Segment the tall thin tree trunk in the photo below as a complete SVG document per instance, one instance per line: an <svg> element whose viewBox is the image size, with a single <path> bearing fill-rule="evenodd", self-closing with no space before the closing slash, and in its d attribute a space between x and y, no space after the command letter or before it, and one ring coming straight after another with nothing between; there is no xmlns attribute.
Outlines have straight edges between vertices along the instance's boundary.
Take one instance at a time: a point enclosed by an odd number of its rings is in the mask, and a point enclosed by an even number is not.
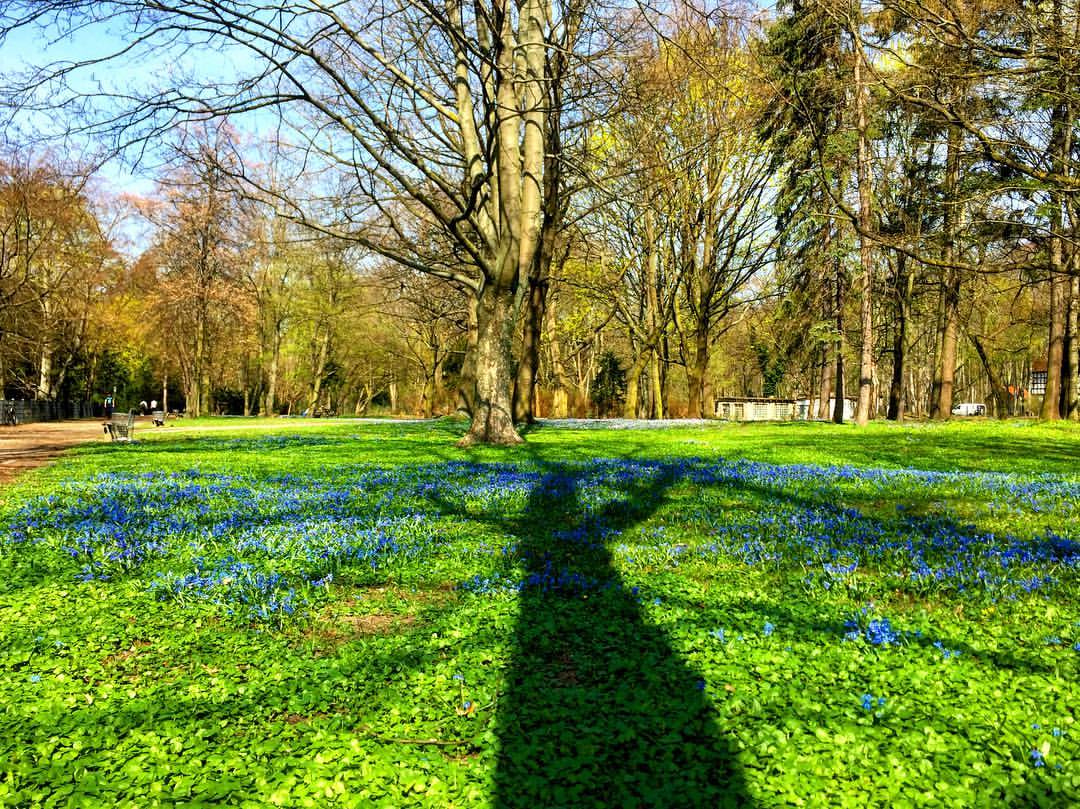
<svg viewBox="0 0 1080 809"><path fill-rule="evenodd" d="M187 398L186 409L191 417L197 418L203 414L203 399L202 392L203 370L202 365L205 349L205 332L204 319L200 317L196 325L196 340L193 355L193 365L187 383L186 400Z"/></svg>
<svg viewBox="0 0 1080 809"><path fill-rule="evenodd" d="M52 376L53 352L51 334L47 332L42 337L40 350L39 373L39 379L37 389L35 393L35 398L41 400L47 400L52 398Z"/></svg>
<svg viewBox="0 0 1080 809"><path fill-rule="evenodd" d="M1051 263L1052 273L1050 283L1050 325L1047 356L1047 380L1040 413L1041 418L1047 420L1058 420L1061 416L1060 404L1062 383L1062 368L1065 357L1065 336L1067 315L1068 297L1071 286L1071 280L1059 271L1061 267L1062 240L1055 236L1051 241Z"/></svg>
<svg viewBox="0 0 1080 809"><path fill-rule="evenodd" d="M896 300L896 318L893 351L893 367L887 416L889 420L902 421L904 417L904 387L907 362L909 317L914 275L907 270L907 255L900 253L897 257Z"/></svg>
<svg viewBox="0 0 1080 809"><path fill-rule="evenodd" d="M537 376L539 370L540 348L547 296L547 279L542 277L530 277L525 303L525 313L521 356L519 362L514 384L513 399L513 415L515 423L531 423L534 418L532 407L534 401ZM538 261L543 260L538 253Z"/></svg>
<svg viewBox="0 0 1080 809"><path fill-rule="evenodd" d="M958 230L960 226L961 214L959 195L959 184L961 167L960 154L962 143L962 134L958 126L953 125L948 128L947 142L946 169L944 181L943 258L948 267L942 302L940 369L938 375L938 396L933 415L941 419L948 419L951 415L954 395L954 379L956 371L961 281L961 270L954 265L958 258Z"/></svg>
<svg viewBox="0 0 1080 809"><path fill-rule="evenodd" d="M324 324L322 334L320 335L316 362L311 383L308 405L309 415L314 415L318 406L329 357L330 339L330 329L329 324Z"/></svg>
<svg viewBox="0 0 1080 809"><path fill-rule="evenodd" d="M823 268L822 288L825 292L822 299L822 316L824 321L835 321L835 314L831 311L836 301L836 291L834 287L836 280L834 276L836 268L831 259L833 235L833 225L827 222L823 236L823 254L825 261ZM831 419L833 413L829 405L834 393L835 373L835 345L830 343L821 345L822 365L817 416L821 420Z"/></svg>
<svg viewBox="0 0 1080 809"><path fill-rule="evenodd" d="M822 353L821 376L818 391L817 419L826 420L830 418L832 414L829 405L831 399L833 395L835 369L835 365L830 358L829 346L822 346Z"/></svg>
<svg viewBox="0 0 1080 809"><path fill-rule="evenodd" d="M549 356L552 376L554 380L551 414L552 418L566 418L569 412L569 390L571 386L571 381L563 365L562 348L555 322L556 301L550 301L546 309L546 316L549 321L546 331L548 338Z"/></svg>
<svg viewBox="0 0 1080 809"><path fill-rule="evenodd" d="M1080 420L1080 267L1080 251L1074 251L1073 266L1071 282L1071 304L1069 312L1068 325L1070 336L1069 349L1066 353L1066 361L1069 371L1069 384L1063 388L1064 397L1063 416L1072 420Z"/></svg>
<svg viewBox="0 0 1080 809"><path fill-rule="evenodd" d="M1074 370L1072 359L1075 350L1076 308L1076 302L1073 295L1073 278L1066 276L1065 282L1066 294L1061 376L1059 410L1061 418L1065 419L1069 418L1069 412L1074 384Z"/></svg>
<svg viewBox="0 0 1080 809"><path fill-rule="evenodd" d="M658 288L659 280L659 251L656 240L655 216L651 209L647 209L644 218L646 246L645 269L645 299L647 307L647 321L650 335L651 351L649 359L650 404L649 413L650 418L662 419L664 410L659 348L661 326L660 321Z"/></svg>
<svg viewBox="0 0 1080 809"><path fill-rule="evenodd" d="M1040 415L1042 419L1055 420L1064 416L1063 403L1067 398L1065 372L1069 361L1066 343L1072 285L1065 253L1066 240L1064 207L1068 199L1059 187L1050 187L1049 231L1050 317L1047 364L1047 382ZM1067 84L1060 89L1059 101L1052 109L1050 119L1050 139L1048 150L1052 171L1064 176L1070 168L1073 129L1075 124L1072 105L1068 103L1069 89ZM1064 4L1059 0L1052 2L1052 23L1051 38L1056 47L1059 60L1066 54ZM1064 78L1074 72L1062 69L1059 75Z"/></svg>
<svg viewBox="0 0 1080 809"><path fill-rule="evenodd" d="M834 314L835 320L834 357L835 364L834 381L834 399L832 419L836 424L842 424L844 420L845 400L845 379L843 350L844 346L843 315L843 292L844 282L842 265L840 260L837 256L834 260L835 284Z"/></svg>
<svg viewBox="0 0 1080 809"><path fill-rule="evenodd" d="M978 335L969 333L970 338L974 346L989 380L995 405L995 414L1000 419L1006 418L1008 414L1008 392L1003 382L991 362L987 351Z"/></svg>
<svg viewBox="0 0 1080 809"><path fill-rule="evenodd" d="M938 286L938 291L934 335L934 346L932 359L931 378L928 406L928 414L931 419L939 418L939 406L941 385L942 354L945 314L946 284L943 280Z"/></svg>
<svg viewBox="0 0 1080 809"><path fill-rule="evenodd" d="M251 407L252 391L249 385L249 357L244 356L240 365L240 384L243 395L243 414L246 418L251 415Z"/></svg>
<svg viewBox="0 0 1080 809"><path fill-rule="evenodd" d="M280 322L275 322L272 340L270 365L268 370L267 387L264 400L263 415L275 415L277 411L277 392L282 339L281 326Z"/></svg>
<svg viewBox="0 0 1080 809"><path fill-rule="evenodd" d="M870 421L874 388L873 258L871 230L873 226L868 113L869 92L862 48L857 45L854 68L858 144L857 151L857 171L860 268L862 275L860 289L860 331L861 339L858 398L855 418L857 425L864 426Z"/></svg>
<svg viewBox="0 0 1080 809"><path fill-rule="evenodd" d="M474 413L476 408L476 372L477 350L479 339L479 328L478 324L479 300L475 295L470 295L468 299L468 314L466 348L459 377L456 410L471 417Z"/></svg>
<svg viewBox="0 0 1080 809"><path fill-rule="evenodd" d="M41 333L41 341L39 351L39 379L34 398L38 400L47 400L52 398L52 376L53 354L54 349L52 340L53 332L51 300L44 295L41 299L42 316Z"/></svg>
<svg viewBox="0 0 1080 809"><path fill-rule="evenodd" d="M937 406L938 418L947 419L951 416L953 404L955 379L958 350L959 320L960 274L953 271L945 290L945 303L942 336L941 366L939 396Z"/></svg>

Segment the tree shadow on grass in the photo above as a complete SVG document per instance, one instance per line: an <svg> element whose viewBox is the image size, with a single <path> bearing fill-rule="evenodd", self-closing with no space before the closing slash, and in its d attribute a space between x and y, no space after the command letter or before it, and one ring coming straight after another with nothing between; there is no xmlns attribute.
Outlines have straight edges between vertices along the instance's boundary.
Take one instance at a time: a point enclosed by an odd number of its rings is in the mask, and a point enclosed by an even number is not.
<svg viewBox="0 0 1080 809"><path fill-rule="evenodd" d="M624 588L602 537L645 520L659 507L677 477L673 469L658 464L653 475L619 482L619 499L598 505L582 496L588 470L549 465L536 483L520 516L502 522L518 539L517 552L526 567L512 649L507 688L497 705L499 746L494 806L501 807L737 807L750 805L733 747L714 721L714 710L703 694L704 680L677 655L665 634L645 619L636 592Z"/></svg>
<svg viewBox="0 0 1080 809"><path fill-rule="evenodd" d="M687 478L687 461L646 465L654 474L624 469L609 470L617 478L607 484L619 498L599 505L587 488L596 482L581 466L537 463L543 473L530 489L527 505L517 518L488 517L518 540L517 553L525 568L507 688L499 703L498 731L500 746L496 778L496 806L737 806L750 804L733 749L714 724L713 712L697 687L700 677L680 660L663 632L647 623L634 593L623 587L603 538L648 520L668 498L671 488ZM775 508L821 509L850 520L851 513L827 498L805 498L750 480L696 481L705 486L720 486ZM811 637L843 638L845 628L840 617L826 621L789 610L781 617L774 608L762 614ZM909 528L929 538L937 530L962 533L952 520L939 514L930 520L912 520ZM983 654L999 665L1029 672L1041 668L1033 661ZM938 640L969 655L975 651L952 638L908 638L907 642L923 646ZM893 522L859 514L869 537Z"/></svg>

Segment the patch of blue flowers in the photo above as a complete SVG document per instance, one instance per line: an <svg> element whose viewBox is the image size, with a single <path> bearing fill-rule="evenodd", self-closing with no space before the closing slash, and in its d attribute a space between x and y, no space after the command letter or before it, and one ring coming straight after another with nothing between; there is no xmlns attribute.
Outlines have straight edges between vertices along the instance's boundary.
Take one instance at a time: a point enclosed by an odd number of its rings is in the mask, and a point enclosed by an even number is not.
<svg viewBox="0 0 1080 809"><path fill-rule="evenodd" d="M870 712L874 711L876 709L884 708L886 704L886 697L874 697L871 693L862 694L861 703L863 710Z"/></svg>
<svg viewBox="0 0 1080 809"><path fill-rule="evenodd" d="M150 591L162 600L174 600L181 604L193 602L209 602L221 607L227 616L253 622L280 624L303 604L295 589L281 573L261 571L250 563L224 559L206 570L198 569L183 576L172 573L160 573L150 582Z"/></svg>
<svg viewBox="0 0 1080 809"><path fill-rule="evenodd" d="M888 618L873 617L873 605L867 605L845 621L845 640L851 641L864 640L872 646L888 646L900 643L903 639L903 633L895 629Z"/></svg>
<svg viewBox="0 0 1080 809"><path fill-rule="evenodd" d="M330 471L318 479L287 475L263 478L200 472L110 473L72 482L15 510L0 531L0 546L43 550L73 566L71 576L85 580L145 575L155 596L184 603L209 602L247 620L270 621L301 611L310 591L343 569L385 576L409 563L433 560L469 573L458 578L461 591L480 595L497 593L582 594L621 585L613 569L610 576L574 562L577 556L611 552L621 565L648 569L719 558L755 567L801 569L808 587L856 590L867 575L899 590L1046 594L1080 574L1080 541L1069 533L1080 504L1080 483L1064 478L789 465L702 459L653 460L597 459L586 462L553 464L452 462L385 467L362 465ZM888 517L868 515L844 503L850 499L946 501L959 497L990 504L994 513L1053 514L1057 528L1032 535L999 534L957 521L946 513L916 515L903 508ZM685 507L677 530L636 520L637 497L687 483L703 494ZM884 618L866 618L847 628L847 634L879 647L899 643L903 635ZM323 437L264 437L240 443L273 449L339 440ZM522 548L542 534L552 554L540 557ZM749 504L732 511L730 502Z"/></svg>

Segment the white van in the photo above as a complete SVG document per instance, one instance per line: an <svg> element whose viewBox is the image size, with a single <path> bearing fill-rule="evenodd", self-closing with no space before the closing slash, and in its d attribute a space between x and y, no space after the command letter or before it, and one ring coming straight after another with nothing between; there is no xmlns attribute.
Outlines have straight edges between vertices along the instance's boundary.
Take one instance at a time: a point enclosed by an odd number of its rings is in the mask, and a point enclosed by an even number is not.
<svg viewBox="0 0 1080 809"><path fill-rule="evenodd" d="M955 406L951 411L953 416L986 416L986 405L982 403L962 403Z"/></svg>

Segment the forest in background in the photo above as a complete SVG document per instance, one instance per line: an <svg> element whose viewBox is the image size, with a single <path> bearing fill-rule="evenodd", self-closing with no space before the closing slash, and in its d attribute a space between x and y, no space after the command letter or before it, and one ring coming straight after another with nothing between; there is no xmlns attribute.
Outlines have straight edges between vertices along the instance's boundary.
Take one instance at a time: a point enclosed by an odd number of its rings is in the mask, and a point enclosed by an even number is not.
<svg viewBox="0 0 1080 809"><path fill-rule="evenodd" d="M54 38L97 24L131 24L134 44L161 49L227 40L257 54L231 78L113 93L76 86L72 73L118 56L42 64L4 79L0 95L7 118L0 164L0 392L10 398L98 400L116 387L122 407L154 398L191 413L470 413L473 440L516 441L513 425L540 416L700 417L721 397L808 398L816 418L840 417L844 398L857 398L856 419L947 418L959 402L986 402L992 414L1078 419L1080 278L1080 143L1080 11L1076 2L848 2L797 0L772 9L676 3L657 8L579 0L431 4L384 0L373 4L294 2L280 15L259 15L250 3L155 3L151 18L141 2L0 3L0 33L32 29ZM109 186L100 159L152 145L155 191L138 197Z"/></svg>

